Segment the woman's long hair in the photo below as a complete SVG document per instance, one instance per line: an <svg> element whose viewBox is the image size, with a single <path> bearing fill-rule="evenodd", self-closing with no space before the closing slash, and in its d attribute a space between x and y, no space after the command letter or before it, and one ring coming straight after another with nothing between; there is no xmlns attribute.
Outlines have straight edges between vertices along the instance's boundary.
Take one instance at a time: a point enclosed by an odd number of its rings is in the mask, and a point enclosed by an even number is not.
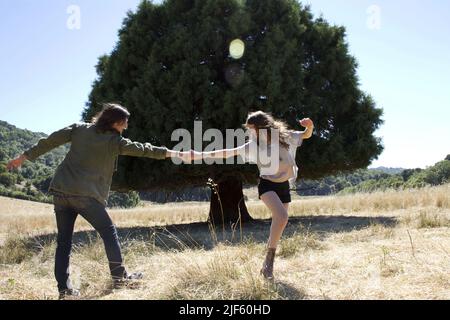
<svg viewBox="0 0 450 320"><path fill-rule="evenodd" d="M273 116L268 113L261 111L257 111L249 114L245 126L253 125L257 132L257 139L259 144L259 136L258 131L261 129L267 129L267 134L268 132L267 139L268 139L267 143L271 143L271 129L279 130L279 141L280 145L288 149L289 145L288 141L290 134L286 123L282 121L274 119Z"/></svg>
<svg viewBox="0 0 450 320"><path fill-rule="evenodd" d="M118 104L108 103L103 105L103 109L98 114L93 117L92 122L96 127L99 132L116 131L112 126L116 123L120 123L126 121L130 117L130 113L126 108Z"/></svg>

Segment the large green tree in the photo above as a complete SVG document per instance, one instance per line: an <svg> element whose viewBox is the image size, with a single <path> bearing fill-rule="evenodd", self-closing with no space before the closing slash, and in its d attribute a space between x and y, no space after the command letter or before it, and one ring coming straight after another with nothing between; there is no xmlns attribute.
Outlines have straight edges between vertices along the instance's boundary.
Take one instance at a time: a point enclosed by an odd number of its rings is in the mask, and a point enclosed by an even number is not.
<svg viewBox="0 0 450 320"><path fill-rule="evenodd" d="M313 137L299 149L298 160L301 177L316 178L342 171L350 171L368 166L382 151L381 141L372 134L381 124L382 110L377 108L372 98L359 89L356 60L349 53L344 27L331 25L322 18L314 18L309 8L293 0L167 0L160 4L143 1L135 13L129 12L119 33L119 39L111 54L100 57L97 67L98 77L94 84L83 117L88 120L99 111L103 102L120 102L132 112L128 134L132 139L173 147L176 143L171 141L171 133L178 128L193 129L195 119L203 121L203 129L217 128L223 131L228 128L239 128L244 121L248 112L259 109L270 112L276 117L283 119L293 128L300 129L296 119L308 116L315 121L316 129ZM216 222L236 222L240 214L243 221L250 219L242 194L242 183L256 183L258 169L252 165L237 166L175 165L170 163L136 158L122 158L119 164L119 169L112 188L146 190L203 185L210 176L217 184L218 193L212 195L210 217ZM229 54L229 43L238 38L245 42L245 55L236 61Z"/></svg>

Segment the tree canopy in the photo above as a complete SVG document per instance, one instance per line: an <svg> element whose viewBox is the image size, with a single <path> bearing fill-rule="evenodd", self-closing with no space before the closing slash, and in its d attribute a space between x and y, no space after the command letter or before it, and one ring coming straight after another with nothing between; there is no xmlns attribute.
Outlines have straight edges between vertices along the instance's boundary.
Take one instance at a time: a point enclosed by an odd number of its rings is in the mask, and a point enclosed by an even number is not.
<svg viewBox="0 0 450 320"><path fill-rule="evenodd" d="M368 166L383 150L381 141L373 135L381 123L382 110L376 107L373 99L359 88L356 59L350 55L344 27L331 25L322 17L315 18L308 7L293 0L201 0L166 0L161 5L143 0L135 12L129 12L118 34L119 38L114 50L108 55L100 57L97 67L98 78L94 83L83 117L87 121L100 109L103 102L120 102L131 111L128 138L171 147L178 143L171 141L171 133L178 128L193 129L195 119L203 121L203 129L214 128L224 131L228 128L240 128L249 111L260 110L270 112L276 117L284 120L294 129L301 130L296 120L303 117L311 117L316 123L315 135L301 148L297 157L300 168L300 177L317 178L343 171L351 171ZM114 180L117 189L137 189L146 190L204 184L209 176L236 174L236 167L227 165L222 166L190 165L175 166L171 163L124 157L119 164L119 171ZM240 59L233 59L229 53L229 44L234 39L241 39L245 44L245 55ZM257 177L255 166L248 165L239 167L239 174L246 182L255 182Z"/></svg>

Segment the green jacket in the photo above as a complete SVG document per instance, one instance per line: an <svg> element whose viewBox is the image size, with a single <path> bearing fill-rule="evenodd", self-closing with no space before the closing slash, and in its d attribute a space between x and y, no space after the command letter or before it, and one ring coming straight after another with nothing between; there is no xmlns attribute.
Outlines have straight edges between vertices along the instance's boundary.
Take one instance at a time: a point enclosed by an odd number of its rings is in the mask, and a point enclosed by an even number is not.
<svg viewBox="0 0 450 320"><path fill-rule="evenodd" d="M42 139L34 146L24 153L31 162L40 156L61 145L71 142L70 150L63 161L57 169L51 182L49 190L71 195L85 196L93 198L106 205L114 171L117 171L117 160L119 155L165 159L167 148L154 146L149 143L134 142L121 136L118 132L98 132L94 124L78 123L55 132L46 138Z"/></svg>

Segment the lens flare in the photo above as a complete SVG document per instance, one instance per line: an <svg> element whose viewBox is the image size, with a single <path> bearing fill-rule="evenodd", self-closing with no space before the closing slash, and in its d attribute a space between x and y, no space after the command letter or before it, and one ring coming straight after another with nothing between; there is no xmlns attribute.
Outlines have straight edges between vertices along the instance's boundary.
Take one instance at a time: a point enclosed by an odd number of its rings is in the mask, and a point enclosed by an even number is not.
<svg viewBox="0 0 450 320"><path fill-rule="evenodd" d="M245 45L243 41L239 39L234 39L230 44L229 48L230 56L234 59L238 59L242 58L245 52Z"/></svg>

